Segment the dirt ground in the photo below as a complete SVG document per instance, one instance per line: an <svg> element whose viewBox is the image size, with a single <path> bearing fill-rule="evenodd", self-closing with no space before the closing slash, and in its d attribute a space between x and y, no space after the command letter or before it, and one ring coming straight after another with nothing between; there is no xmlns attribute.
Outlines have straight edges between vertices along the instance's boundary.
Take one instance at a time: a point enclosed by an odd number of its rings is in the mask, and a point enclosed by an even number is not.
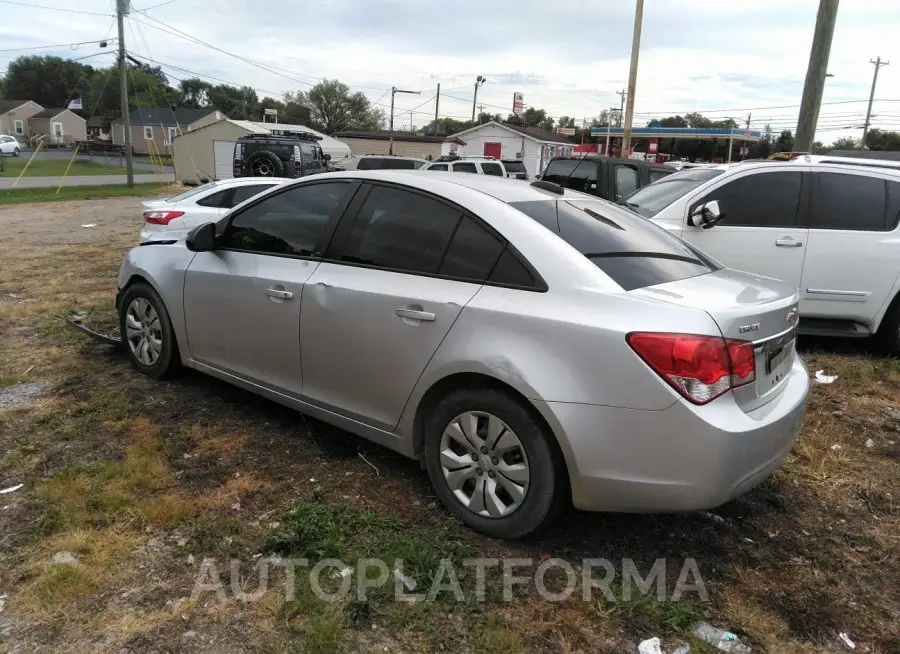
<svg viewBox="0 0 900 654"><path fill-rule="evenodd" d="M417 463L213 379L192 372L162 383L137 375L120 354L65 327L65 316L78 311L99 323L110 320L117 271L125 251L136 244L140 223L138 198L0 207L0 489L25 485L0 496L0 642L6 651L193 652L425 652L633 652L644 638L659 636L667 653L686 643L694 653L717 651L691 634L698 620L732 631L755 652L849 652L839 633L854 641L857 652L900 653L900 363L866 352L867 343L801 342L808 367L839 376L831 385L814 384L802 436L779 472L759 488L712 513L658 516L594 515L570 511L548 534L520 542L502 542L475 535L439 507ZM270 568L268 590L254 599L236 597L258 587L250 566L272 556L304 556L311 564L333 557L350 566L366 557L404 560L404 574L426 588L445 557L456 564L470 557L569 561L580 578L584 558L607 558L619 572L611 600L596 592L585 602L581 588L563 601L548 601L527 583L505 602L499 572L489 570L484 602L471 599L476 576L458 567L464 601L444 592L434 601L395 601L392 581L361 600L321 601L298 570L296 592L287 600L285 568ZM665 593L625 598L621 578L627 558L644 578L665 558ZM671 593L687 559L694 559L709 597L688 591L676 602ZM223 591L192 594L199 574L210 580L209 558L222 578ZM546 575L548 587L562 584L559 566ZM230 558L244 562L232 584L229 575ZM332 585L342 581L333 568L322 576Z"/></svg>

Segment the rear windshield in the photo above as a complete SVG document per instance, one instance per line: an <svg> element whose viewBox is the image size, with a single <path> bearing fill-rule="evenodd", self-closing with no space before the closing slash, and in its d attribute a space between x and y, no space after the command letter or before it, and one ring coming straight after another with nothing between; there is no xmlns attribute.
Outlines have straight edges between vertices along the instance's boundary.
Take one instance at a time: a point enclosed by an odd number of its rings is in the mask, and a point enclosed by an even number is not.
<svg viewBox="0 0 900 654"><path fill-rule="evenodd" d="M172 202L179 202L210 190L214 188L218 185L217 182L210 182L192 188L178 195L167 198L167 201Z"/></svg>
<svg viewBox="0 0 900 654"><path fill-rule="evenodd" d="M522 173L527 172L526 168L523 162L517 160L515 161L504 161L502 162L505 168L508 173Z"/></svg>
<svg viewBox="0 0 900 654"><path fill-rule="evenodd" d="M607 274L626 291L701 275L720 269L717 264L665 229L653 223L609 203L598 200L524 201L510 204L557 234Z"/></svg>
<svg viewBox="0 0 900 654"><path fill-rule="evenodd" d="M375 170L398 169L403 169L410 170L420 168L421 162L412 159L392 158L364 158L359 160L357 167L358 170Z"/></svg>
<svg viewBox="0 0 900 654"><path fill-rule="evenodd" d="M641 215L647 217L652 217L683 196L709 180L723 173L721 169L694 168L681 171L670 175L638 190L625 199L625 205Z"/></svg>
<svg viewBox="0 0 900 654"><path fill-rule="evenodd" d="M585 180L596 182L598 178L598 167L595 161L580 159L554 159L549 162L548 166L542 176L544 180L562 184L565 180L570 179Z"/></svg>

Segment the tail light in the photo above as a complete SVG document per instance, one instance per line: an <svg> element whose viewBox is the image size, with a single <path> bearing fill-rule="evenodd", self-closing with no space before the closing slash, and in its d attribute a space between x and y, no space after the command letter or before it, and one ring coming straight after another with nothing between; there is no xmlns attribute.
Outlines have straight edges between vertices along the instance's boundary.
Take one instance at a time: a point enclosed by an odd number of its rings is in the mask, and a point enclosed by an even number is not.
<svg viewBox="0 0 900 654"><path fill-rule="evenodd" d="M629 345L648 365L679 393L694 404L706 404L730 390L755 381L755 357L752 342L699 335L664 333L630 333L626 338Z"/></svg>
<svg viewBox="0 0 900 654"><path fill-rule="evenodd" d="M173 220L183 216L185 212L179 211L170 211L158 210L156 211L147 211L143 213L144 221L149 224L167 225Z"/></svg>

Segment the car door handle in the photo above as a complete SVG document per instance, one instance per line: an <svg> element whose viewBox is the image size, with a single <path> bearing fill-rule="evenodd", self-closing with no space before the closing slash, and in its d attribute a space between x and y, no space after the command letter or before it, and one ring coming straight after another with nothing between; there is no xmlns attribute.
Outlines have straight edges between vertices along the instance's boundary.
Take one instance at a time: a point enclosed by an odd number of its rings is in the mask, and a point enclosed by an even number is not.
<svg viewBox="0 0 900 654"><path fill-rule="evenodd" d="M436 317L434 313L419 310L407 309L398 309L394 313L399 317L409 319L424 321L435 321Z"/></svg>
<svg viewBox="0 0 900 654"><path fill-rule="evenodd" d="M802 247L804 242L790 238L784 238L782 239L776 239L775 243L777 247Z"/></svg>
<svg viewBox="0 0 900 654"><path fill-rule="evenodd" d="M289 300L293 298L293 293L282 289L274 288L269 288L265 290L266 294L271 297L280 299Z"/></svg>

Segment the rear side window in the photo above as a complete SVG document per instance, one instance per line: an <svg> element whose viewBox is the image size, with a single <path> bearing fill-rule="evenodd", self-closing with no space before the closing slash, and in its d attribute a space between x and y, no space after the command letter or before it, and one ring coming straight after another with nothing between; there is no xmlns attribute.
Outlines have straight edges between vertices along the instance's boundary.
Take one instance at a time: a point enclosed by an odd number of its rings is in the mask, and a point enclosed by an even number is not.
<svg viewBox="0 0 900 654"><path fill-rule="evenodd" d="M196 204L201 206L215 208L229 208L234 205L229 201L233 190L231 189L226 189L212 194L196 201Z"/></svg>
<svg viewBox="0 0 900 654"><path fill-rule="evenodd" d="M264 191L270 189L273 185L265 184L253 184L251 185L243 185L235 188L234 193L229 203L229 208L236 206L248 199L255 196Z"/></svg>
<svg viewBox="0 0 900 654"><path fill-rule="evenodd" d="M779 228L791 227L795 224L800 196L802 173L798 171L771 171L747 175L727 182L716 189L711 191L691 206L691 210L702 204L713 200L717 201L724 218L719 225L730 226L749 226ZM640 205L640 198L636 195L633 200Z"/></svg>
<svg viewBox="0 0 900 654"><path fill-rule="evenodd" d="M464 216L458 225L440 268L440 274L455 277L479 281L485 280L493 269L504 248L505 244L500 239L489 232L474 220Z"/></svg>
<svg viewBox="0 0 900 654"><path fill-rule="evenodd" d="M503 165L508 173L523 173L527 172L526 168L523 162L519 161L503 161Z"/></svg>
<svg viewBox="0 0 900 654"><path fill-rule="evenodd" d="M448 165L446 164L434 164L427 168L427 170L434 171L447 171L448 169Z"/></svg>
<svg viewBox="0 0 900 654"><path fill-rule="evenodd" d="M542 177L545 180L557 183L566 178L573 180L596 182L598 178L598 168L597 163L589 160L573 159L555 159L550 161Z"/></svg>
<svg viewBox="0 0 900 654"><path fill-rule="evenodd" d="M639 173L635 168L624 165L617 165L615 171L616 193L618 198L622 198L627 197L636 191L639 186Z"/></svg>
<svg viewBox="0 0 900 654"><path fill-rule="evenodd" d="M886 221L887 197L887 185L885 180L869 176L837 173L819 173L817 190L814 194L809 227L815 229L829 229L863 231L883 231L891 226Z"/></svg>
<svg viewBox="0 0 900 654"><path fill-rule="evenodd" d="M504 174L503 167L496 163L482 163L482 170L485 175L499 176L503 178Z"/></svg>
<svg viewBox="0 0 900 654"><path fill-rule="evenodd" d="M473 173L477 173L478 171L476 165L473 163L470 162L466 163L456 163L452 165L452 172Z"/></svg>
<svg viewBox="0 0 900 654"><path fill-rule="evenodd" d="M378 170L384 168L384 159L378 158L363 158L358 161L357 170Z"/></svg>
<svg viewBox="0 0 900 654"><path fill-rule="evenodd" d="M311 163L313 160L313 155L314 149L312 146L305 144L301 144L300 147L301 155L301 159L303 163Z"/></svg>
<svg viewBox="0 0 900 654"><path fill-rule="evenodd" d="M719 269L714 263L663 228L632 213L605 202L586 200L562 200L555 202L535 201L510 204L515 208L548 227L548 205L556 205L559 236L606 273L625 291L705 274Z"/></svg>

